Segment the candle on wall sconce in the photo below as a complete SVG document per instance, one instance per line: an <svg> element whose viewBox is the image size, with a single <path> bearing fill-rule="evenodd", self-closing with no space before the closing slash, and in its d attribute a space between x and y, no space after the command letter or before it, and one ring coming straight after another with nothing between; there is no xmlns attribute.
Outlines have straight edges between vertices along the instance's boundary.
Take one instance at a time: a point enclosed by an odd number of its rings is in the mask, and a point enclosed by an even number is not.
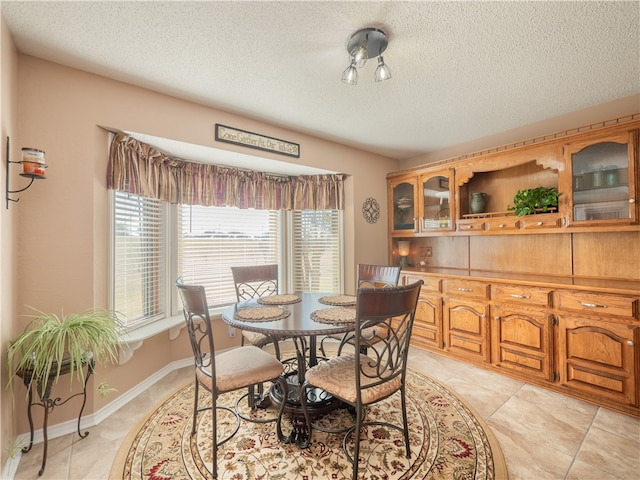
<svg viewBox="0 0 640 480"><path fill-rule="evenodd" d="M10 138L8 135L6 138L5 187L5 193L6 207L8 210L10 202L18 202L19 198L12 198L11 194L22 192L30 188L35 179L45 179L45 170L47 166L45 163L45 151L28 147L22 148L22 158L18 161L14 161L10 160ZM10 187L10 164L22 164L22 171L19 175L30 179L30 182L25 186L21 188L12 190Z"/></svg>
<svg viewBox="0 0 640 480"><path fill-rule="evenodd" d="M44 176L45 172L45 152L42 150L26 147L28 148L22 148L22 156L23 174Z"/></svg>
<svg viewBox="0 0 640 480"><path fill-rule="evenodd" d="M400 255L400 259L399 266L406 267L411 266L408 262L407 257L410 252L410 247L411 241L398 241L398 254Z"/></svg>

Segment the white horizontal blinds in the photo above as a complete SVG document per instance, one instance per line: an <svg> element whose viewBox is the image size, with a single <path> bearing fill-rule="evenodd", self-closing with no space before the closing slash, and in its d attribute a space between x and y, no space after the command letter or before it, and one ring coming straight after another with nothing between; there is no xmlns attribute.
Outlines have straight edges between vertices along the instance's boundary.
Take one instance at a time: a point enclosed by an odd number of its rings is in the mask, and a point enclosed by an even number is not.
<svg viewBox="0 0 640 480"><path fill-rule="evenodd" d="M178 207L179 212L178 227L178 254L177 271L185 283L204 285L210 307L226 305L236 302L236 297L231 270L231 266L239 266L278 263L278 212L266 210L242 209L234 207L212 207L183 205Z"/></svg>
<svg viewBox="0 0 640 480"><path fill-rule="evenodd" d="M122 314L127 325L140 324L164 315L166 309L165 290L166 241L164 224L165 220L163 203L158 200L121 192L115 192L115 196L114 293L114 309Z"/></svg>
<svg viewBox="0 0 640 480"><path fill-rule="evenodd" d="M292 266L293 285L294 291L339 292L341 287L340 248L341 216L338 210L305 210L301 211L293 211Z"/></svg>

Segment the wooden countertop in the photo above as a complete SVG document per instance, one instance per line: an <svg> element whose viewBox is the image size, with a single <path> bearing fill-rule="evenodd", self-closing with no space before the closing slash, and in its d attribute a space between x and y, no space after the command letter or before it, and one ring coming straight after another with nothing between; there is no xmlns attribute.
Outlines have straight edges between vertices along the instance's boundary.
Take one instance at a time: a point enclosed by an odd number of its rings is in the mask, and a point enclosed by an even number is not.
<svg viewBox="0 0 640 480"><path fill-rule="evenodd" d="M558 288L565 288L570 287L574 289L633 295L640 296L640 280L629 279L591 278L563 276L541 275L522 273L496 272L438 267L404 267L401 272L405 274L419 274L444 278L467 278L475 280L483 280L489 282L496 282L505 283L516 282L520 284Z"/></svg>

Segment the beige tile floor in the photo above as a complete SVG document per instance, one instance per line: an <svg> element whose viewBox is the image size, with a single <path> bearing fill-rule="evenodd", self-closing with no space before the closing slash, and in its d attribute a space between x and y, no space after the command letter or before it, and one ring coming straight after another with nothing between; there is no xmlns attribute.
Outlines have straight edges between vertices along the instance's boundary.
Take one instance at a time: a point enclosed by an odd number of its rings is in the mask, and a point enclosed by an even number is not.
<svg viewBox="0 0 640 480"><path fill-rule="evenodd" d="M415 348L410 355L410 366L431 376L444 383L469 403L491 428L502 448L511 480L541 480L545 479L588 480L640 479L640 420L551 392ZM43 476L37 477L42 453L42 444L35 445L31 452L22 456L15 479L83 479L90 480L107 479L116 453L127 433L157 401L192 377L191 368L172 372L99 425L89 429L90 435L81 441L76 434L50 440L47 466Z"/></svg>

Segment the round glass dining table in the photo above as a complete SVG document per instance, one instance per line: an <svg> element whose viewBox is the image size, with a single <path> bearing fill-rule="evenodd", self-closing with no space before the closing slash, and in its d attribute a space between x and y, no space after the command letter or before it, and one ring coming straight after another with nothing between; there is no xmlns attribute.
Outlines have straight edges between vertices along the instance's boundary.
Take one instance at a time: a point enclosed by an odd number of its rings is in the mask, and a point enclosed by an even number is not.
<svg viewBox="0 0 640 480"><path fill-rule="evenodd" d="M237 303L225 309L222 315L223 319L228 325L244 330L282 338L292 338L296 348L296 357L283 360L289 390L286 399L285 412L293 415L293 431L291 437L282 441L300 443L302 432L306 432L306 428L301 428L305 421L299 398L299 387L304 381L306 369L317 364L319 360L317 353L317 337L354 331L355 327L355 296L327 293L303 292L289 295L275 295L257 298ZM341 402L322 391L309 390L307 404L312 417L320 416L341 406ZM277 384L273 384L270 393L271 401L278 405L284 400Z"/></svg>

